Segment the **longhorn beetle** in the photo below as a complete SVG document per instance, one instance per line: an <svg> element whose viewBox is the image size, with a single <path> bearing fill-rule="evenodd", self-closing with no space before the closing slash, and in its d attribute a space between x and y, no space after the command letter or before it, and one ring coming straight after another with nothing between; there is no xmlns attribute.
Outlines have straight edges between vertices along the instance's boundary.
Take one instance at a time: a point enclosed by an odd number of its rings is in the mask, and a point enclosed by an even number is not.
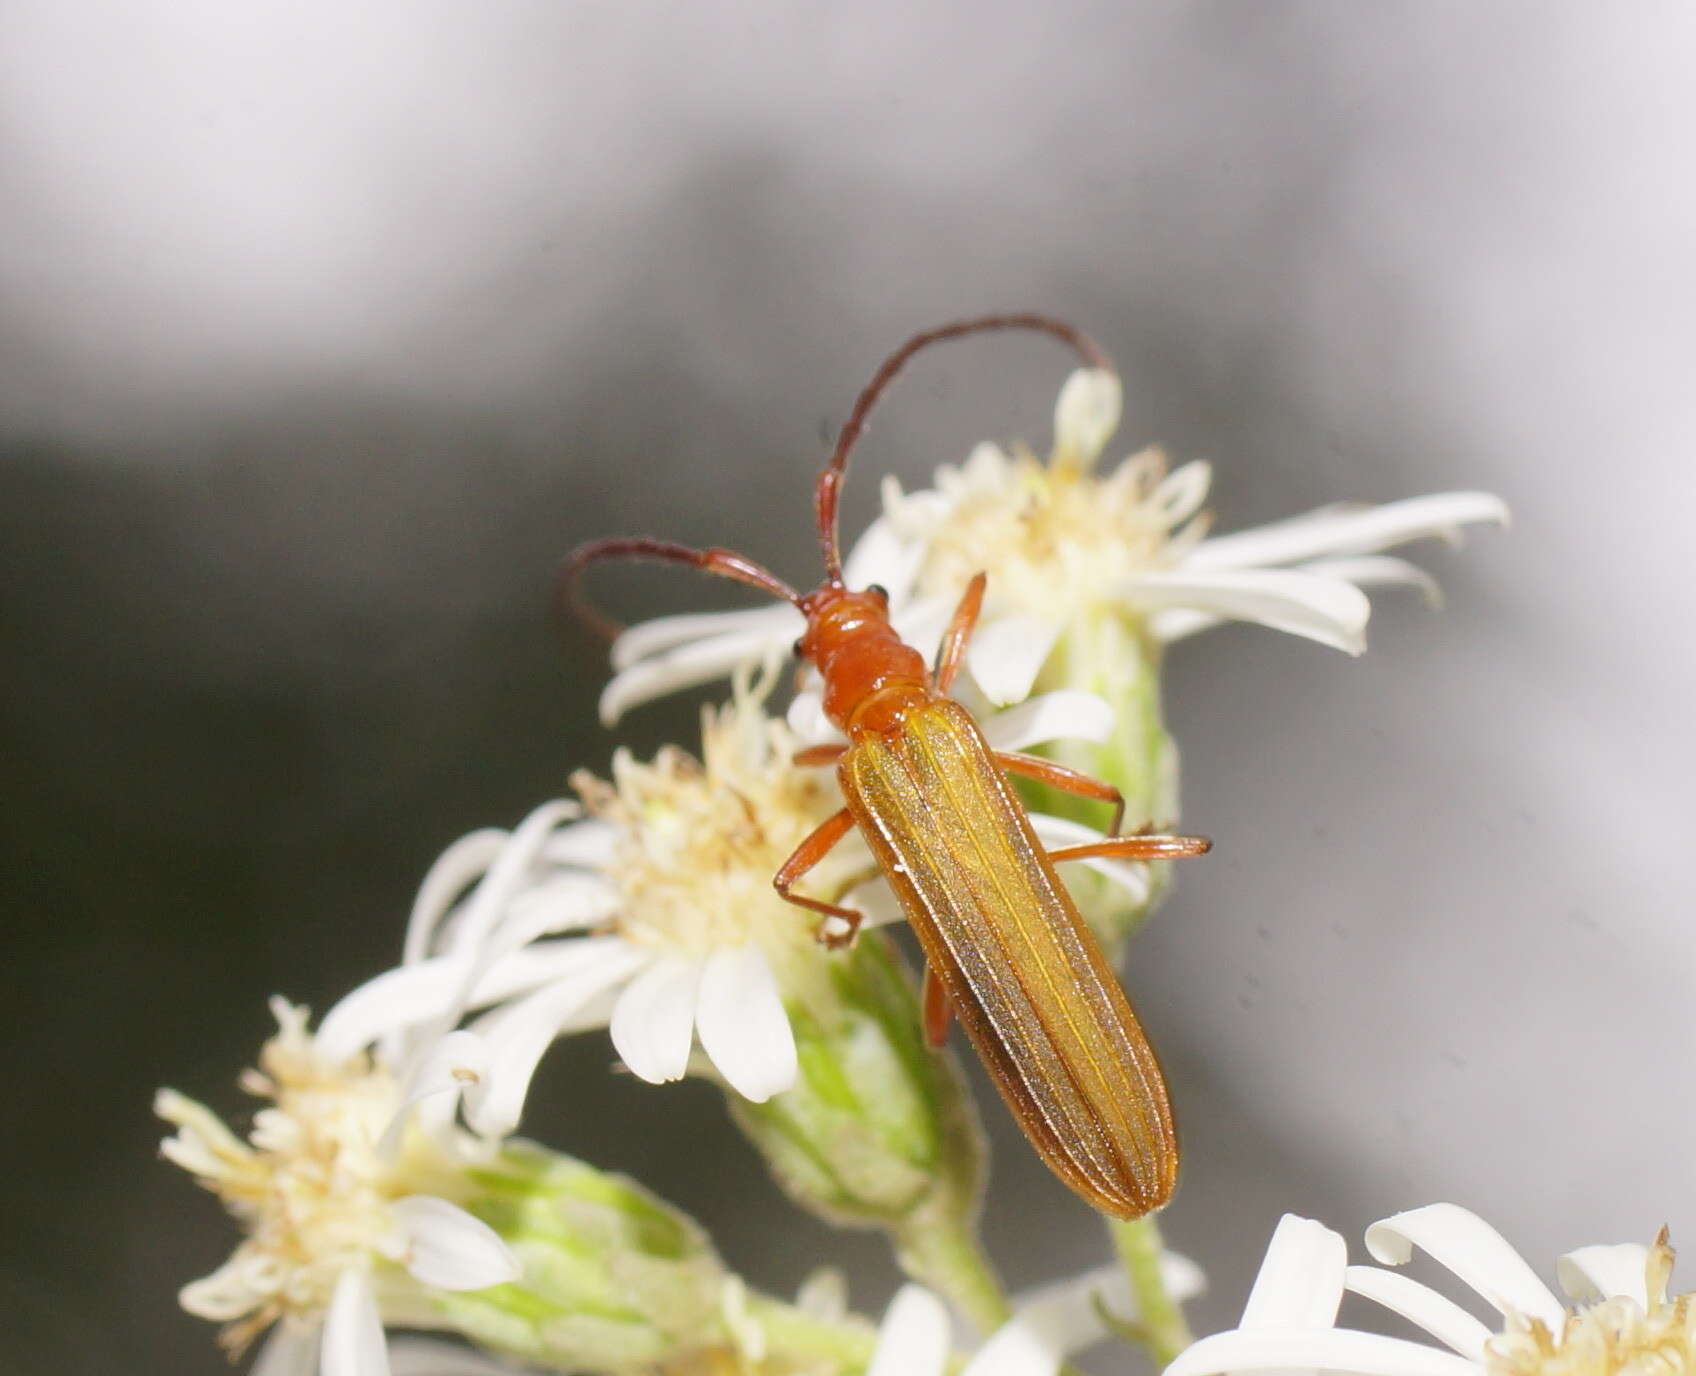
<svg viewBox="0 0 1696 1376"><path fill-rule="evenodd" d="M844 585L837 508L848 457L880 395L910 359L929 345L981 332L1018 329L1046 333L1069 345L1091 368L1111 367L1102 351L1072 326L1038 314L1007 314L958 321L914 336L887 358L862 391L815 486L815 511L826 580L804 596L743 555L644 538L609 538L577 548L560 571L562 593L589 622L610 628L582 597L578 577L590 563L617 556L679 562L759 588L795 606L807 620L795 651L823 676L825 713L849 741L802 750L797 764L835 766L846 805L805 838L773 879L785 900L823 915L817 936L833 948L852 942L862 915L849 907L794 891L798 882L857 826L914 929L927 962L922 997L925 1033L933 1047L944 1041L951 1013L958 1018L1024 1133L1059 1177L1101 1211L1127 1219L1163 1206L1175 1187L1179 1156L1167 1091L1157 1060L1113 971L1056 872L1055 862L1100 857L1142 861L1197 856L1211 848L1206 838L1119 833L1125 801L1117 787L1036 756L992 751L969 711L948 696L982 606L987 575L972 578L942 640L934 670L893 630L883 589L851 590ZM1006 774L1015 774L1114 805L1113 823L1105 839L1046 852Z"/></svg>

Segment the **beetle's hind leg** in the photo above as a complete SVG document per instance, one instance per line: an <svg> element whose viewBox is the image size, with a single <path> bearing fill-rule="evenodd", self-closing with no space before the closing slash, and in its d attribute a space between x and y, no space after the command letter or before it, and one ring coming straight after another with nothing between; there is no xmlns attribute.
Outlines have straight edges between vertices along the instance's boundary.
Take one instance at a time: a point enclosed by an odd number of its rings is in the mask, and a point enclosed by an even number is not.
<svg viewBox="0 0 1696 1376"><path fill-rule="evenodd" d="M817 939L831 949L839 949L853 943L863 920L863 914L854 909L792 892L793 886L822 861L854 826L852 815L844 808L830 816L805 838L779 869L773 879L773 884L780 898L823 915L825 920L819 923L815 932ZM833 917L847 924L846 932L835 932L829 924Z"/></svg>
<svg viewBox="0 0 1696 1376"><path fill-rule="evenodd" d="M1095 858L1137 861L1172 860L1200 856L1211 850L1213 844L1207 837L1137 834L1129 836L1114 836L1095 842L1066 847L1048 852L1049 861L1058 862Z"/></svg>

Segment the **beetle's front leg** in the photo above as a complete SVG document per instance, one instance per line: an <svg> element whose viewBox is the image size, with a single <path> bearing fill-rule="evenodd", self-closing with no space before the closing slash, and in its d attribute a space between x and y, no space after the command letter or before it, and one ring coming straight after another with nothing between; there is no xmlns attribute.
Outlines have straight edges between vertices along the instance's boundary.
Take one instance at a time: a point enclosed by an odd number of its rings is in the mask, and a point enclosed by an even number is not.
<svg viewBox="0 0 1696 1376"><path fill-rule="evenodd" d="M803 748L793 755L791 763L797 767L820 767L837 762L850 748L847 743L828 743Z"/></svg>
<svg viewBox="0 0 1696 1376"><path fill-rule="evenodd" d="M936 691L941 694L948 694L964 660L965 652L980 615L987 578L986 573L979 571L969 582L939 646L936 667L933 675Z"/></svg>
<svg viewBox="0 0 1696 1376"><path fill-rule="evenodd" d="M780 897L789 902L824 915L827 921L819 923L815 932L817 939L831 949L839 949L853 943L863 920L863 914L854 909L791 892L793 886L826 857L854 826L854 820L848 809L844 808L828 818L804 839L774 876L773 885ZM829 930L828 918L838 918L847 923L848 931L839 934Z"/></svg>

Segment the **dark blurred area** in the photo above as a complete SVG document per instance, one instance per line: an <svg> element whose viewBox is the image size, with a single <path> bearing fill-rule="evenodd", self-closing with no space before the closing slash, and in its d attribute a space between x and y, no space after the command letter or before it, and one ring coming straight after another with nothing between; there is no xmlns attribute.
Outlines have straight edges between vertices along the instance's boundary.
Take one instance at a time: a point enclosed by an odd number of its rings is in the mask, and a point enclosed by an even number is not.
<svg viewBox="0 0 1696 1376"><path fill-rule="evenodd" d="M0 21L0 682L11 1129L0 1138L0 1368L22 1372L223 1371L210 1327L177 1311L175 1288L223 1260L236 1232L181 1173L157 1160L150 1096L161 1083L239 1113L234 1078L269 1032L269 993L323 1007L395 958L414 887L439 849L472 828L512 824L581 765L691 737L700 696L639 710L614 738L594 720L604 655L548 612L554 566L577 540L622 531L739 547L800 581L814 574L807 480L863 378L912 329L992 308L1041 308L1076 319L1115 354L1127 382L1119 455L1151 442L1214 462L1221 530L1332 502L1488 487L1515 506L1516 529L1418 553L1450 595L1443 614L1384 597L1362 662L1259 629L1227 628L1173 652L1169 712L1185 754L1185 822L1219 841L1131 953L1127 979L1170 1066L1189 1158L1168 1235L1210 1274L1201 1328L1234 1319L1277 1214L1291 1208L1344 1228L1442 1197L1492 1217L1547 1274L1555 1251L1696 1227L1688 1160L1696 1109L1667 1079L1692 1049L1690 523L1696 351L1696 23L1682 6L1224 4L893 7L403 5L13 7ZM646 1182L702 1217L734 1264L776 1289L823 1260L847 1263L862 1307L880 1307L896 1280L877 1240L808 1224L775 1195L704 1085L657 1090L610 1073L606 1038L590 1034L551 1053L527 1132ZM879 418L848 487L846 530L864 526L886 470L914 486L982 438L1046 439L1065 358L1039 340L983 340L925 360ZM1020 1286L1105 1259L1096 1225L1014 1140L998 1109L989 1237ZM665 572L619 570L596 589L623 616L733 604L737 593Z"/></svg>

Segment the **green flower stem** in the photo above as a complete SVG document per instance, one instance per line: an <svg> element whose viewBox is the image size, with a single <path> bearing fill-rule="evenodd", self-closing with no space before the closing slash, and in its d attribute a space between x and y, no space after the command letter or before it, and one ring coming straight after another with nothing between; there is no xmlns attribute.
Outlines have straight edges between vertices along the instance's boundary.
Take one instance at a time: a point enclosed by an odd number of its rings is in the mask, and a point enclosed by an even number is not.
<svg viewBox="0 0 1696 1376"><path fill-rule="evenodd" d="M985 1336L1008 1319L1012 1312L999 1279L970 1223L957 1215L916 1218L894 1232L897 1255L907 1275L948 1297Z"/></svg>
<svg viewBox="0 0 1696 1376"><path fill-rule="evenodd" d="M1140 1341L1158 1366L1163 1367L1195 1341L1178 1302L1167 1292L1160 1264L1164 1245L1153 1215L1135 1220L1109 1220L1109 1228L1117 1254L1128 1278L1138 1311L1133 1326Z"/></svg>
<svg viewBox="0 0 1696 1376"><path fill-rule="evenodd" d="M807 1312L781 1300L750 1292L747 1301L749 1315L764 1331L771 1354L794 1366L828 1363L845 1371L862 1372L870 1363L877 1337L875 1328L864 1320L853 1317L831 1320Z"/></svg>

